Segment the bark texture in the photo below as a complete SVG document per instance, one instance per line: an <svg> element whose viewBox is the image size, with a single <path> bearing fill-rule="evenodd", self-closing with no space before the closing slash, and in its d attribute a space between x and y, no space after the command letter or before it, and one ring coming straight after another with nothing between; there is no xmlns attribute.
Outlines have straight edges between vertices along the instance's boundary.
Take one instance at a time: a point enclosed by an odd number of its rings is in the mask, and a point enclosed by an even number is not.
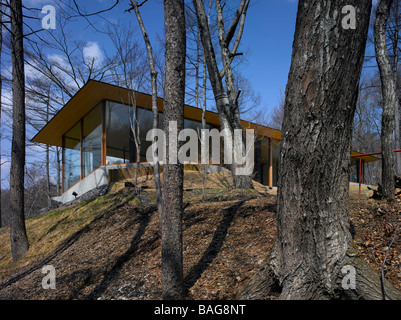
<svg viewBox="0 0 401 320"><path fill-rule="evenodd" d="M0 71L0 229L2 226L2 220L1 199L2 190L1 179L1 167L2 163L1 154L1 149L2 131L1 126L2 126L1 122L2 98L2 80L1 69ZM0 3L0 65L1 63L2 48L3 38L3 34L2 36L3 30L3 21L2 14L3 6L1 1Z"/></svg>
<svg viewBox="0 0 401 320"><path fill-rule="evenodd" d="M178 143L176 133L169 130L169 121L175 121L179 133L184 127L185 70L186 38L184 7L184 0L164 0L165 20L165 80L164 103L165 131L168 135L167 142L166 162L163 172L163 205L161 227L162 225L162 282L163 298L169 300L184 299L185 293L183 279L182 225L182 217L183 207L182 203L183 191L183 164L170 164L171 156L178 157L178 152L172 155L169 149L178 149L170 146L170 142Z"/></svg>
<svg viewBox="0 0 401 320"><path fill-rule="evenodd" d="M386 33L387 24L393 0L381 0L378 5L376 13L376 19L374 25L374 35L376 58L379 69L382 87L382 129L381 133L382 155L382 190L384 198L391 200L394 199L395 193L394 181L395 169L394 140L393 132L394 128L394 122L395 110L397 103L397 98L396 89L393 71L387 48Z"/></svg>
<svg viewBox="0 0 401 320"><path fill-rule="evenodd" d="M273 269L282 287L281 299L327 299L333 297L336 289L336 279L340 276L344 258L351 240L349 226L348 197L349 160L353 119L356 105L359 82L366 43L371 7L370 1L316 1L300 1L294 38L292 62L286 92L280 162L277 222L278 226L278 238L271 259ZM358 12L356 29L344 29L342 25L342 8L352 4Z"/></svg>
<svg viewBox="0 0 401 320"><path fill-rule="evenodd" d="M23 24L22 5L21 0L11 1L10 8L12 41L11 39L12 51L12 86L13 108L13 124L12 143L11 158L10 179L11 233L10 231L12 256L13 260L18 260L29 248L25 225L24 206L24 179L25 157L25 90L24 67L23 34Z"/></svg>
<svg viewBox="0 0 401 320"><path fill-rule="evenodd" d="M352 244L348 206L349 166L352 127L371 11L371 1L311 1L299 0L291 66L286 91L279 172L277 221L278 237L275 245L265 266L239 293L239 298L259 297L262 293L266 295L277 283L281 289L280 299L315 299L362 298L378 297L370 293L380 291L380 277L362 262ZM343 19L347 18L341 11L347 4L356 8L356 29L343 28ZM356 270L356 289L343 287L343 267L348 265Z"/></svg>
<svg viewBox="0 0 401 320"><path fill-rule="evenodd" d="M280 161L277 224L278 222L278 239L271 257L272 266L282 288L281 299L329 299L335 295L336 285L351 238L349 227L348 196L349 161L352 127L365 48L371 8L371 2L345 1L338 0L325 2L317 1L299 1L296 29L294 40L292 61L286 93ZM358 9L357 26L355 30L342 28L342 8L350 4Z"/></svg>
<svg viewBox="0 0 401 320"><path fill-rule="evenodd" d="M391 43L393 55L394 55L393 68L394 79L396 91L396 99L394 111L395 112L394 119L395 148L397 150L401 150L401 132L400 128L401 122L401 113L399 100L400 96L397 89L399 86L398 74L399 70L398 64L399 62L399 51L398 47L399 39L400 24L399 13L399 0L394 2L394 18L395 18L393 30L389 30L389 34L392 39ZM395 157L395 168L396 174L401 174L401 154L396 152Z"/></svg>

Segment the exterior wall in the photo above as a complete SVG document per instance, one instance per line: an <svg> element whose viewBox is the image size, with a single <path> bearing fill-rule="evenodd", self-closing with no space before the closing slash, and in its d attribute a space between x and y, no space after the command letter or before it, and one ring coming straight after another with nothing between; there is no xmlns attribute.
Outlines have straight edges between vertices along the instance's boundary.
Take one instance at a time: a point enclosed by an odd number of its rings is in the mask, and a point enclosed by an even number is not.
<svg viewBox="0 0 401 320"><path fill-rule="evenodd" d="M77 193L78 197L82 195L89 191L101 186L109 184L108 175L108 171L107 167L100 167L85 178L76 184L65 192L61 196L52 198L53 200L58 202L65 203L69 202L75 199L73 192Z"/></svg>

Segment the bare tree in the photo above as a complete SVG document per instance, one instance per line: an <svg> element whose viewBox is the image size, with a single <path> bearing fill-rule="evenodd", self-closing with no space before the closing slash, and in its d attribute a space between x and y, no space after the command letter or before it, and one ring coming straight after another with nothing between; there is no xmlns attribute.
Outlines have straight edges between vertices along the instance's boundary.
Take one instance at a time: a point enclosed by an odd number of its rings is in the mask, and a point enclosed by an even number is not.
<svg viewBox="0 0 401 320"><path fill-rule="evenodd" d="M178 159L177 138L169 127L170 123L175 123L177 128L176 133L181 131L184 127L185 80L186 29L185 23L184 0L164 0L165 28L165 79L164 102L164 123L167 136L167 145L166 150L172 149L172 153L166 152L166 162L163 173L163 206L161 223L162 243L162 287L164 299L183 299L185 295L183 276L182 224L183 202L183 164L178 163L174 164L174 158ZM175 151L171 141L176 145Z"/></svg>
<svg viewBox="0 0 401 320"><path fill-rule="evenodd" d="M22 4L20 0L15 0L10 3L12 47L12 68L13 124L10 178L11 233L11 247L13 260L18 260L29 248L25 225L24 204L24 179L25 157L25 90L24 67L23 24Z"/></svg>
<svg viewBox="0 0 401 320"><path fill-rule="evenodd" d="M46 188L47 199L48 201L46 206L50 208L52 203L51 200L52 197L51 194L50 171L50 146L46 144ZM46 102L46 123L48 123L50 119L50 99L48 98ZM51 85L50 87L49 85L48 92L48 96L50 96Z"/></svg>
<svg viewBox="0 0 401 320"><path fill-rule="evenodd" d="M135 12L145 43L148 56L151 77L152 93L152 102L153 124L153 129L159 128L159 113L157 103L157 77L158 73L156 69L155 64L152 46L140 13L138 4L135 0L131 0L132 7ZM160 164L158 154L154 152L153 156L154 168L154 176L156 192L158 206L159 218L161 217L161 213L163 209L162 204L162 195L160 175Z"/></svg>
<svg viewBox="0 0 401 320"><path fill-rule="evenodd" d="M134 183L136 190L137 195L141 191L138 187L138 176L140 168L141 160L141 149L140 126L140 121L138 118L138 112L136 98L137 98L136 93L130 85L129 87L131 90L129 95L129 99L130 103L129 104L132 108L132 117L128 114L130 121L130 126L133 140L135 145L136 155L136 164L134 178Z"/></svg>
<svg viewBox="0 0 401 320"><path fill-rule="evenodd" d="M207 99L207 69L205 52L203 50L203 71L202 94L202 130L206 130L207 123L206 122ZM205 195L206 174L207 174L206 166L202 164L202 197L206 196ZM207 150L207 145L205 139L206 139L205 135L201 135L201 145L202 151L201 149L201 154L206 154ZM207 22L210 29L210 20L212 4L212 0L209 0L209 5L207 15Z"/></svg>
<svg viewBox="0 0 401 320"><path fill-rule="evenodd" d="M383 107L381 136L382 148L382 180L383 196L389 200L394 199L395 189L394 181L395 169L394 144L394 122L395 106L398 105L394 75L388 53L387 48L386 33L387 23L393 0L380 0L376 13L376 18L374 26L374 33L376 57L379 69L382 86L382 103Z"/></svg>
<svg viewBox="0 0 401 320"><path fill-rule="evenodd" d="M281 130L282 126L283 119L284 113L284 109L285 95L281 93L280 95L280 99L278 103L274 108L270 115L268 120L267 125L275 129L280 130Z"/></svg>
<svg viewBox="0 0 401 320"><path fill-rule="evenodd" d="M54 185L50 185L50 191L47 191L48 185L48 178L46 164L37 163L26 167L25 174L25 214L26 218L31 217L39 213L42 209L47 207L49 202L49 197L48 192L50 192L52 196L55 190ZM42 191L46 190L46 192Z"/></svg>
<svg viewBox="0 0 401 320"><path fill-rule="evenodd" d="M380 85L375 86L377 78L375 74L371 75L366 75L361 79L359 87L358 99L356 107L353 126L352 143L352 150L363 153L367 153L379 151L381 147L380 137L381 125L381 107L379 107L380 103ZM370 185L376 185L381 184L381 161L374 161L376 162L365 163L364 167L365 173L363 176L363 183ZM351 179L356 178L358 175L357 165L351 167Z"/></svg>
<svg viewBox="0 0 401 320"><path fill-rule="evenodd" d="M141 165L141 153L142 143L140 133L141 120L137 104L137 93L145 84L147 80L145 76L147 69L144 64L144 55L136 39L136 31L130 24L127 26L115 25L109 28L108 35L114 45L116 54L108 59L108 63L114 66L111 68L112 76L112 81L118 85L129 89L128 97L120 97L122 102L128 98L128 104L129 108L125 109L130 123L130 138L133 142L135 146L135 153L136 165L134 177L134 183L137 193L139 193L138 180L139 172Z"/></svg>
<svg viewBox="0 0 401 320"><path fill-rule="evenodd" d="M243 32L247 10L249 5L249 0L241 0L238 9L228 30L225 31L222 6L220 0L215 0L219 35L219 40L223 65L223 71L219 70L216 58L215 50L212 43L207 16L205 10L203 0L193 0L198 22L198 26L201 36L202 44L210 80L213 90L222 129L233 133L235 129L242 129L238 101L240 91L236 91L231 63L236 55ZM235 187L248 189L252 186L252 179L248 176L240 176L236 175L236 164L232 164L232 173ZM230 51L229 47L237 30L237 36ZM223 85L223 77L225 78L227 92ZM245 151L244 141L242 141L242 150Z"/></svg>

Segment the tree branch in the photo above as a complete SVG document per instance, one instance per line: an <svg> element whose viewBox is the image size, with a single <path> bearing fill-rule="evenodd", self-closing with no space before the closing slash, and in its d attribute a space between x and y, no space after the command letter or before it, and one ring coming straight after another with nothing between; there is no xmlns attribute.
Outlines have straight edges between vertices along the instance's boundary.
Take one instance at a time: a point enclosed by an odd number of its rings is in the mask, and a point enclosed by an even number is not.
<svg viewBox="0 0 401 320"><path fill-rule="evenodd" d="M234 35L241 17L246 11L248 7L249 3L250 0L241 0L241 2L235 15L232 22L230 27L228 30L224 40L227 45L228 46L232 39ZM221 7L221 2L220 0L216 0L216 4L219 3Z"/></svg>

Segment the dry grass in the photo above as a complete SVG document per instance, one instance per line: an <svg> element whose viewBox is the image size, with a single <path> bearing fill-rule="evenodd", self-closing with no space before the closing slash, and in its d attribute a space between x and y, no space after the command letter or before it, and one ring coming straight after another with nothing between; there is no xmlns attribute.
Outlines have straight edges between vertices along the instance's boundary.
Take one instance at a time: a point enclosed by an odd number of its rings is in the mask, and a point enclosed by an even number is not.
<svg viewBox="0 0 401 320"><path fill-rule="evenodd" d="M0 297L8 299L79 299L90 298L113 299L160 299L160 244L159 223L156 209L152 175L140 176L141 183L149 188L137 197L132 189L124 187L124 181L115 183L108 194L95 200L56 210L32 218L26 221L30 249L19 262L12 262L10 250L9 228L0 228ZM233 188L230 173L209 173L204 181L201 174L195 170L185 170L184 187L185 210L183 220L184 254L184 269L190 297L194 299L233 299L237 288L253 275L260 266L275 240L276 232L275 220L276 192L254 181L254 189L245 191ZM377 253L389 241L381 236L392 216L400 217L398 207L384 208L387 216L386 222L376 214L384 204L373 201L351 201L351 215L357 231L356 244L362 248L376 244ZM57 291L43 291L38 284L43 277L39 268L48 257L57 270ZM389 260L395 266L389 274L394 283L399 283L399 246L393 246L396 250ZM351 187L349 192L358 192L358 186ZM367 219L366 210L371 211L372 219ZM377 234L378 238L373 240L366 236Z"/></svg>
<svg viewBox="0 0 401 320"><path fill-rule="evenodd" d="M205 189L209 189L230 190L234 189L231 173L221 172L211 173L203 175L201 171L201 166L189 165L191 166L186 166L184 173L184 190ZM144 170L139 171L138 181L138 185L152 189L154 189L154 177L151 171L144 169L148 168L140 168ZM111 189L111 192L117 192L123 189L125 182L133 182L133 173L129 173L124 175L126 178L114 183ZM270 190L259 182L253 181L253 188L258 192L263 193L276 194L276 189ZM161 172L161 179L163 179L163 175Z"/></svg>
<svg viewBox="0 0 401 320"><path fill-rule="evenodd" d="M76 232L90 223L94 218L111 209L114 205L115 201L114 197L105 196L92 201L85 201L78 205L68 207L54 210L45 214L36 216L26 220L26 226L28 239L30 246L29 250L21 259L16 262L12 261L10 239L9 240L10 228L7 227L0 229L0 279L9 276L13 270L22 268L35 261L44 257L53 251Z"/></svg>
<svg viewBox="0 0 401 320"><path fill-rule="evenodd" d="M362 184L361 189L361 200L367 200L373 196L373 191L369 189L368 190L368 186ZM358 200L359 198L359 185L350 185L349 194L351 199L354 200ZM369 186L371 189L377 190L377 186ZM396 193L397 193L401 192L401 189L396 189Z"/></svg>
<svg viewBox="0 0 401 320"><path fill-rule="evenodd" d="M77 206L73 206L54 210L43 215L38 215L26 221L26 226L30 248L27 254L17 262L12 262L9 236L10 232L8 227L0 229L0 279L9 276L12 270L23 268L34 261L44 257L53 251L76 232L92 222L95 217L111 209L117 203L123 201L121 192L125 186L125 182L133 180L126 179L113 184L108 195L90 202L86 201ZM227 200L234 197L238 197L242 192L245 197L251 194L276 195L277 190L272 190L253 180L254 190L244 192L244 191L234 189L231 174L227 173L211 173L203 176L200 171L200 167L193 166L186 168L184 179L185 198L187 203L195 203L201 200ZM152 190L154 186L153 175L145 172L138 178L141 186L145 186ZM359 186L350 186L350 195L353 199L358 197ZM364 199L371 196L371 192L364 186L361 193ZM127 201L134 202L138 200L132 196Z"/></svg>
<svg viewBox="0 0 401 320"><path fill-rule="evenodd" d="M92 222L94 218L110 210L123 200L134 204L137 200L134 195L120 192L124 189L125 181L133 181L127 180L114 183L108 195L96 199L92 201L85 201L78 205L68 207L51 211L42 215L39 214L32 218L26 220L26 226L28 239L30 246L29 251L17 262L12 261L10 241L9 236L10 232L9 227L0 228L0 279L7 277L15 270L23 268L35 261L40 260L52 252L75 233ZM198 169L194 168L185 171L184 182L184 186L187 196L190 192L187 202L195 202L202 199L221 199L222 195L228 198L239 193L240 191L233 189L231 174L227 173L214 173L206 175L204 181ZM140 185L153 189L154 185L153 175L144 173L139 179ZM254 190L250 192L260 193L275 192L254 181Z"/></svg>

